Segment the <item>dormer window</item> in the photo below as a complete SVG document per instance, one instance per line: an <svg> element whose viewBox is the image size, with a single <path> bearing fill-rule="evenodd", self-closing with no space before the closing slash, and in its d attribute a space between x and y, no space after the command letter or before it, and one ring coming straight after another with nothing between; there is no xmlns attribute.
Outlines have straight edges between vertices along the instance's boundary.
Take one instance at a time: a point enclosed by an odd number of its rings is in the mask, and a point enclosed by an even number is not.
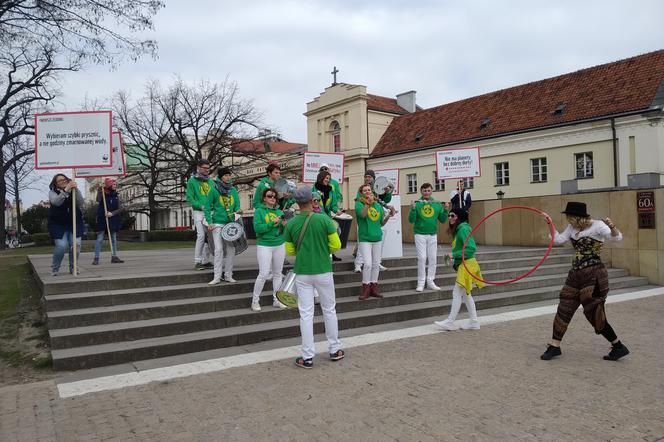
<svg viewBox="0 0 664 442"><path fill-rule="evenodd" d="M559 104L555 109L553 113L554 116L560 116L565 113L566 108L566 104Z"/></svg>
<svg viewBox="0 0 664 442"><path fill-rule="evenodd" d="M491 122L491 118L487 117L482 121L480 125L480 129L482 130L487 128Z"/></svg>

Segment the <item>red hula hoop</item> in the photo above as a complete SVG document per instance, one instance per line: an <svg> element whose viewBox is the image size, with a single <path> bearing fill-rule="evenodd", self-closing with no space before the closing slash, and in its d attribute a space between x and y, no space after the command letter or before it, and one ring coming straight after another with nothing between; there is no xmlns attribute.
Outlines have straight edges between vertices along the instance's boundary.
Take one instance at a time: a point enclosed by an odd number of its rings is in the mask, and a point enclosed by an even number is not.
<svg viewBox="0 0 664 442"><path fill-rule="evenodd" d="M462 249L462 264L470 276L474 279L485 284L494 285L504 285L518 281L530 275L548 258L554 243L555 229L554 225L550 217L544 212L536 208L525 206L508 206L493 211L481 219L479 223L473 228L465 240ZM466 265L464 253L468 242L475 230L494 214L511 209L523 209L531 211L543 216L550 227L551 239L547 250L545 254L530 271L514 279L504 281L494 282L484 280L472 274Z"/></svg>

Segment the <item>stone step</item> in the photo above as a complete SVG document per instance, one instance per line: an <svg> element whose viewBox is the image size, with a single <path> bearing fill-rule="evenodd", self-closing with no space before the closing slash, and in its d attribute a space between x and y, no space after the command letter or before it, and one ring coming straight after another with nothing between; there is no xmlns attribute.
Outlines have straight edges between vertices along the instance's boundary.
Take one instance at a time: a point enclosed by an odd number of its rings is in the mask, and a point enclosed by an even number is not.
<svg viewBox="0 0 664 442"><path fill-rule="evenodd" d="M246 308L250 306L251 291L247 290L243 293L202 296L195 298L179 298L140 303L136 302L128 304L54 311L48 313L48 321L49 329L59 329L148 319ZM339 283L339 280L345 280L339 275L335 275L335 287L339 290L338 297L351 296L358 292L361 284L360 275L356 275L356 281ZM416 278L409 275L416 274L416 269L408 267L384 273L385 281L397 278L400 282L409 281L413 291L416 284ZM515 277L527 271L530 267L523 267L497 271L484 271L484 278L496 278L503 280ZM534 275L540 276L562 274L569 267L567 263L540 266ZM438 284L451 285L455 277L454 273L448 273L437 278ZM263 304L271 304L271 289L263 293ZM393 290L394 284L383 284L381 279L381 284L383 293ZM401 275L401 269L407 269L408 271ZM613 269L613 276L624 276L617 274ZM491 286L485 290L495 290ZM509 288L514 290L514 285Z"/></svg>
<svg viewBox="0 0 664 442"><path fill-rule="evenodd" d="M157 273L133 275L125 277L101 278L96 277L86 278L84 274L76 280L52 278L44 281L43 288L43 295L53 295L80 292L88 292L118 290L137 288L146 288L184 284L206 283L212 279L212 270L197 271L192 268L184 268L178 274L168 273ZM539 249L528 248L508 251L498 251L478 252L477 257L480 262L491 260L499 260L513 258L533 257L539 259L544 255L546 249ZM416 257L406 257L404 258L387 258L382 262L386 267L415 266L417 262ZM235 279L255 279L257 274L257 268L235 269L234 274ZM333 263L334 273L353 270L353 261L345 261ZM571 248L553 248L550 255L551 258L561 255L568 256L571 262ZM441 250L438 256L438 262L443 263L443 255ZM287 257L287 261L291 261L293 257ZM449 251L449 245L444 249Z"/></svg>
<svg viewBox="0 0 664 442"><path fill-rule="evenodd" d="M163 301L171 299L179 299L196 298L252 291L255 278L238 279L238 283L231 284L225 283L216 287L211 287L207 285L212 276L208 275L204 282L192 283L183 282L171 285L166 284L159 286L130 288L121 290L108 290L62 294L45 294L46 309L49 314L55 311L108 306L127 304ZM536 264L540 257L513 257L494 260L487 260L480 262L484 272L496 269L508 269L512 267L520 268L527 267L524 272ZM392 279L416 274L416 261L413 265L394 267L381 274L381 278L388 278ZM341 284L347 282L361 282L361 274L353 273L352 269L335 271L335 284ZM572 255L559 255L549 258L545 265L564 264L568 266ZM453 268L438 265L437 272L440 277L453 274ZM271 281L267 281L264 290L271 290ZM537 274L545 266L538 268ZM411 262L404 259L405 264Z"/></svg>
<svg viewBox="0 0 664 442"><path fill-rule="evenodd" d="M224 310L140 320L58 329L50 328L51 348L56 349L105 344L112 342L129 341L239 326L258 323L264 323L298 317L297 310L283 310L271 308L259 313L252 312L247 308L240 310ZM394 280L388 284L396 289L383 293L385 300L359 301L356 296L358 292L357 286L346 284L336 288L339 311L361 311L375 306L417 303L421 299L448 299L451 295L453 280L440 291L418 293L413 290L411 282L402 287L403 282ZM565 278L564 275L555 274L530 278L509 285L489 286L477 292L478 299L485 295L557 285L559 290ZM621 269L609 269L609 278L621 278L627 276L627 272ZM243 302L245 307L249 307L249 295L230 295ZM338 296L339 291L352 289L352 296ZM264 293L262 303L271 304L271 295Z"/></svg>
<svg viewBox="0 0 664 442"><path fill-rule="evenodd" d="M253 324L153 338L65 349L52 349L53 367L58 370L70 370L112 365L226 347L249 344L265 340L282 338L299 335L299 319L294 318L264 323ZM370 309L345 312L340 312L338 316L340 329L361 327L390 322L397 322L432 316L444 316L449 310L450 299L438 299L432 301L420 302L406 305L378 306L379 300L374 300L374 307ZM559 285L521 291L514 291L477 296L476 303L478 310L522 303L558 297ZM610 280L610 289L641 286L647 284L647 278L626 276ZM314 319L314 333L321 333L324 328L322 317L318 314Z"/></svg>

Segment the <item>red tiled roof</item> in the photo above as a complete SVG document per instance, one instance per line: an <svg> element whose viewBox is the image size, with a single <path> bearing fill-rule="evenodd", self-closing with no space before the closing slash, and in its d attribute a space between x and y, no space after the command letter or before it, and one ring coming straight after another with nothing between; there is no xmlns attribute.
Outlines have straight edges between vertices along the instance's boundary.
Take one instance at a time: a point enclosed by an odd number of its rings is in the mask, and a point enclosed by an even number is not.
<svg viewBox="0 0 664 442"><path fill-rule="evenodd" d="M269 143L269 152L284 153L303 149L307 147L307 144L293 143L282 141L269 141L265 142L262 140L246 140L233 145L231 149L238 151L260 153L266 153L265 143Z"/></svg>
<svg viewBox="0 0 664 442"><path fill-rule="evenodd" d="M654 52L570 73L478 96L401 116L394 119L373 150L372 156L379 156L460 142L542 127L558 125L634 111L645 110L652 106L657 93L659 103L664 97L664 50ZM555 108L563 103L566 107L561 115L554 115ZM487 117L491 120L485 129L479 127Z"/></svg>
<svg viewBox="0 0 664 442"><path fill-rule="evenodd" d="M367 103L368 109L403 115L408 113L408 111L397 104L397 100L396 99L380 96L369 94L367 94Z"/></svg>

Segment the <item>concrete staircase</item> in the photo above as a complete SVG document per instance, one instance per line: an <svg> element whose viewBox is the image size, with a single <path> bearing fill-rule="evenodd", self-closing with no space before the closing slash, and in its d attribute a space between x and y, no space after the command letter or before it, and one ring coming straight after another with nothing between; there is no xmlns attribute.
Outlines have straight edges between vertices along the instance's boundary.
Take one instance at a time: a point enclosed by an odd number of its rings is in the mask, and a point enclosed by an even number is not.
<svg viewBox="0 0 664 442"><path fill-rule="evenodd" d="M209 288L210 272L132 276L104 281L73 281L44 287L54 369L73 370L111 365L254 343L267 340L299 336L299 316L297 310L280 310L272 307L271 284L267 283L260 302L265 308L259 314L249 310L256 270L236 270L233 275L239 282ZM381 273L380 284L384 299L358 300L362 276L353 272L351 262L334 263L338 318L340 330L356 328L428 317L439 317L448 314L455 275L451 267L439 266L436 282L443 290L416 293L416 257L383 260L389 271ZM498 286L488 286L474 293L478 310L539 301L556 298L569 269L572 256L569 249L554 249L548 260L530 277L513 284ZM485 278L494 281L511 279L529 270L544 253L540 249L481 252L477 256ZM647 285L647 278L630 276L626 270L609 269L610 288L614 290ZM324 332L320 311L316 306L315 333Z"/></svg>

